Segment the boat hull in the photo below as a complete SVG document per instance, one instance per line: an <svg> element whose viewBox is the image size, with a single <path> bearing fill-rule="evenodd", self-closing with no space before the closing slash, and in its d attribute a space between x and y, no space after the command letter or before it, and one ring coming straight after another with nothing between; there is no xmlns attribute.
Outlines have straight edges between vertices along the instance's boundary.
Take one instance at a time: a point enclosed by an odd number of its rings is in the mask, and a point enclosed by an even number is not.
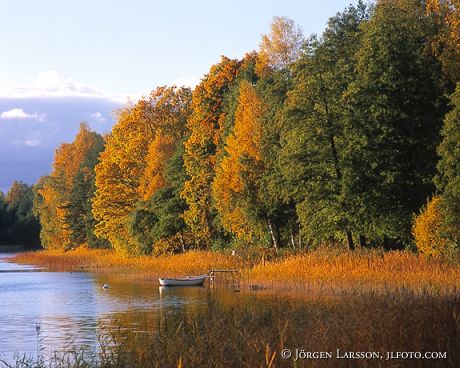
<svg viewBox="0 0 460 368"><path fill-rule="evenodd" d="M204 284L206 277L206 275L199 275L201 276L196 276L184 278L161 278L160 277L159 282L161 286L199 286Z"/></svg>

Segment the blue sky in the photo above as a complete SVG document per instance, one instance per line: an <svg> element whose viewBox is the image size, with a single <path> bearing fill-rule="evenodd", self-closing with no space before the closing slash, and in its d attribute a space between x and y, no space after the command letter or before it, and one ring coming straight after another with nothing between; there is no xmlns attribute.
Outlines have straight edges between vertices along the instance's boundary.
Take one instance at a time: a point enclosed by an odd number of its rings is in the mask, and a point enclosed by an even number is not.
<svg viewBox="0 0 460 368"><path fill-rule="evenodd" d="M328 18L349 5L350 0L307 1L279 0L214 1L208 0L157 1L153 0L124 1L116 0L29 0L0 0L0 86L26 86L32 84L40 73L51 70L59 72L75 81L107 93L122 95L135 95L147 93L156 86L182 80L198 80L222 54L232 57L241 57L246 52L257 48L262 34L267 32L271 18L277 15L289 16L300 26L306 35L321 32Z"/></svg>
<svg viewBox="0 0 460 368"><path fill-rule="evenodd" d="M344 0L311 1L277 0L188 1L106 0L0 0L0 190L5 192L15 178L32 184L41 176L49 173L55 148L61 143L72 141L81 120L88 121L90 126L102 133L108 131L113 123L112 111L128 101L147 94L157 86L166 84L195 85L214 63L219 62L220 54L239 59L248 51L257 50L262 34L269 32L269 24L274 16L286 16L294 20L306 35L323 32L327 19L356 1Z"/></svg>

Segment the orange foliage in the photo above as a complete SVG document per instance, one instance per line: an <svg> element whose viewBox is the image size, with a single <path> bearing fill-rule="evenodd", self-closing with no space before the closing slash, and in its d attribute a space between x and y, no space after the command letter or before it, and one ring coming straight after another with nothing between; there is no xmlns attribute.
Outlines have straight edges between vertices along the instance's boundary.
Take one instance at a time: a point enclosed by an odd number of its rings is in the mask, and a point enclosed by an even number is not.
<svg viewBox="0 0 460 368"><path fill-rule="evenodd" d="M250 83L242 80L240 87L240 93L235 118L235 124L233 133L229 135L226 141L225 150L227 154L222 160L216 171L216 175L213 185L213 196L224 227L238 237L252 239L255 231L254 224L250 222L244 209L248 194L246 188L256 186L256 180L262 169L261 150L262 120L265 110L263 103ZM249 201L254 199L250 197Z"/></svg>
<svg viewBox="0 0 460 368"><path fill-rule="evenodd" d="M34 210L39 217L42 226L41 237L43 245L47 248L63 248L67 246L71 243L71 233L67 221L69 196L72 189L73 182L86 156L87 152L91 150L96 143L94 135L86 124L82 123L79 131L73 143L67 144L62 144L56 151L51 175L42 179L37 186L37 193L40 199L37 199Z"/></svg>
<svg viewBox="0 0 460 368"><path fill-rule="evenodd" d="M440 197L434 197L428 203L419 216L415 219L412 231L415 239L418 250L425 254L437 256L444 253L448 250L450 242L449 241L444 234L446 230L444 224L444 219L440 208L440 204L442 200Z"/></svg>
<svg viewBox="0 0 460 368"><path fill-rule="evenodd" d="M149 151L157 152L155 146L150 150L151 142L156 146L162 142L162 136L181 138L185 133L186 121L189 111L191 93L189 89L172 87L160 87L151 93L150 97L142 99L134 106L120 112L117 124L113 128L111 136L107 140L106 147L100 158L100 162L96 167L96 190L92 208L95 219L99 221L96 227L95 233L98 237L106 239L120 252L137 253L139 249L128 230L127 217L134 208L136 202L144 197L149 190L150 175L156 166L160 165L156 158L149 156Z"/></svg>
<svg viewBox="0 0 460 368"><path fill-rule="evenodd" d="M427 13L434 15L438 28L438 34L431 41L431 46L434 53L440 60L446 73L451 77L454 82L460 81L460 0L427 0L426 5Z"/></svg>
<svg viewBox="0 0 460 368"><path fill-rule="evenodd" d="M157 134L155 138L150 145L146 160L146 167L142 176L139 189L142 197L145 201L149 198L158 190L166 186L165 180L163 176L166 163L175 153L177 142L173 137L161 134Z"/></svg>
<svg viewBox="0 0 460 368"><path fill-rule="evenodd" d="M194 90L192 104L192 114L188 122L188 126L191 133L185 144L184 165L190 178L186 181L181 195L190 207L184 214L184 220L192 231L203 244L208 244L213 235L212 216L211 186L214 176L214 168L216 161L216 147L220 140L220 123L223 118L222 106L224 95L232 81L235 79L239 66L237 61L222 57L222 61L212 67L209 73Z"/></svg>

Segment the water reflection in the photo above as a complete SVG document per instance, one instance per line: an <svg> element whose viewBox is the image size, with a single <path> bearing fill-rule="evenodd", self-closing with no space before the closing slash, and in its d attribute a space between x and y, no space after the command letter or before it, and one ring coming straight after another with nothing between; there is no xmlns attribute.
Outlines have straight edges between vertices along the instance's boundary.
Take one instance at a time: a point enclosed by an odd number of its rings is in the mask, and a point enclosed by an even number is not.
<svg viewBox="0 0 460 368"><path fill-rule="evenodd" d="M123 328L136 330L145 325L145 318L164 318L177 307L183 305L198 306L206 301L206 287L198 287L159 289L158 284L154 282L128 282L121 276L105 276L79 272L51 272L5 262L8 255L0 255L0 354L8 360L17 351L34 357L38 348L47 352L60 351L73 344L97 350L99 329L124 319ZM111 286L107 289L102 289L105 283Z"/></svg>

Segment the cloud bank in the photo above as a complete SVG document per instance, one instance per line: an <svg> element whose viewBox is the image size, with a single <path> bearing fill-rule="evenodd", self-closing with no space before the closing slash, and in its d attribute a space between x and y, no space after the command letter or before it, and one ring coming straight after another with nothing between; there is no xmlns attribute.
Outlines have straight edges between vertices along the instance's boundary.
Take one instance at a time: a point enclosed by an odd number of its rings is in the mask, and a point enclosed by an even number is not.
<svg viewBox="0 0 460 368"><path fill-rule="evenodd" d="M41 114L35 113L31 114L26 112L23 109L19 108L14 108L2 112L0 115L0 119L3 120L28 120L32 119L36 121L42 122L46 121L47 114Z"/></svg>
<svg viewBox="0 0 460 368"><path fill-rule="evenodd" d="M75 80L58 70L48 70L38 74L34 82L24 85L4 85L0 84L0 98L10 98L14 99L29 98L56 97L80 97L106 99L118 102L123 104L140 98L135 94L117 95L108 93Z"/></svg>

